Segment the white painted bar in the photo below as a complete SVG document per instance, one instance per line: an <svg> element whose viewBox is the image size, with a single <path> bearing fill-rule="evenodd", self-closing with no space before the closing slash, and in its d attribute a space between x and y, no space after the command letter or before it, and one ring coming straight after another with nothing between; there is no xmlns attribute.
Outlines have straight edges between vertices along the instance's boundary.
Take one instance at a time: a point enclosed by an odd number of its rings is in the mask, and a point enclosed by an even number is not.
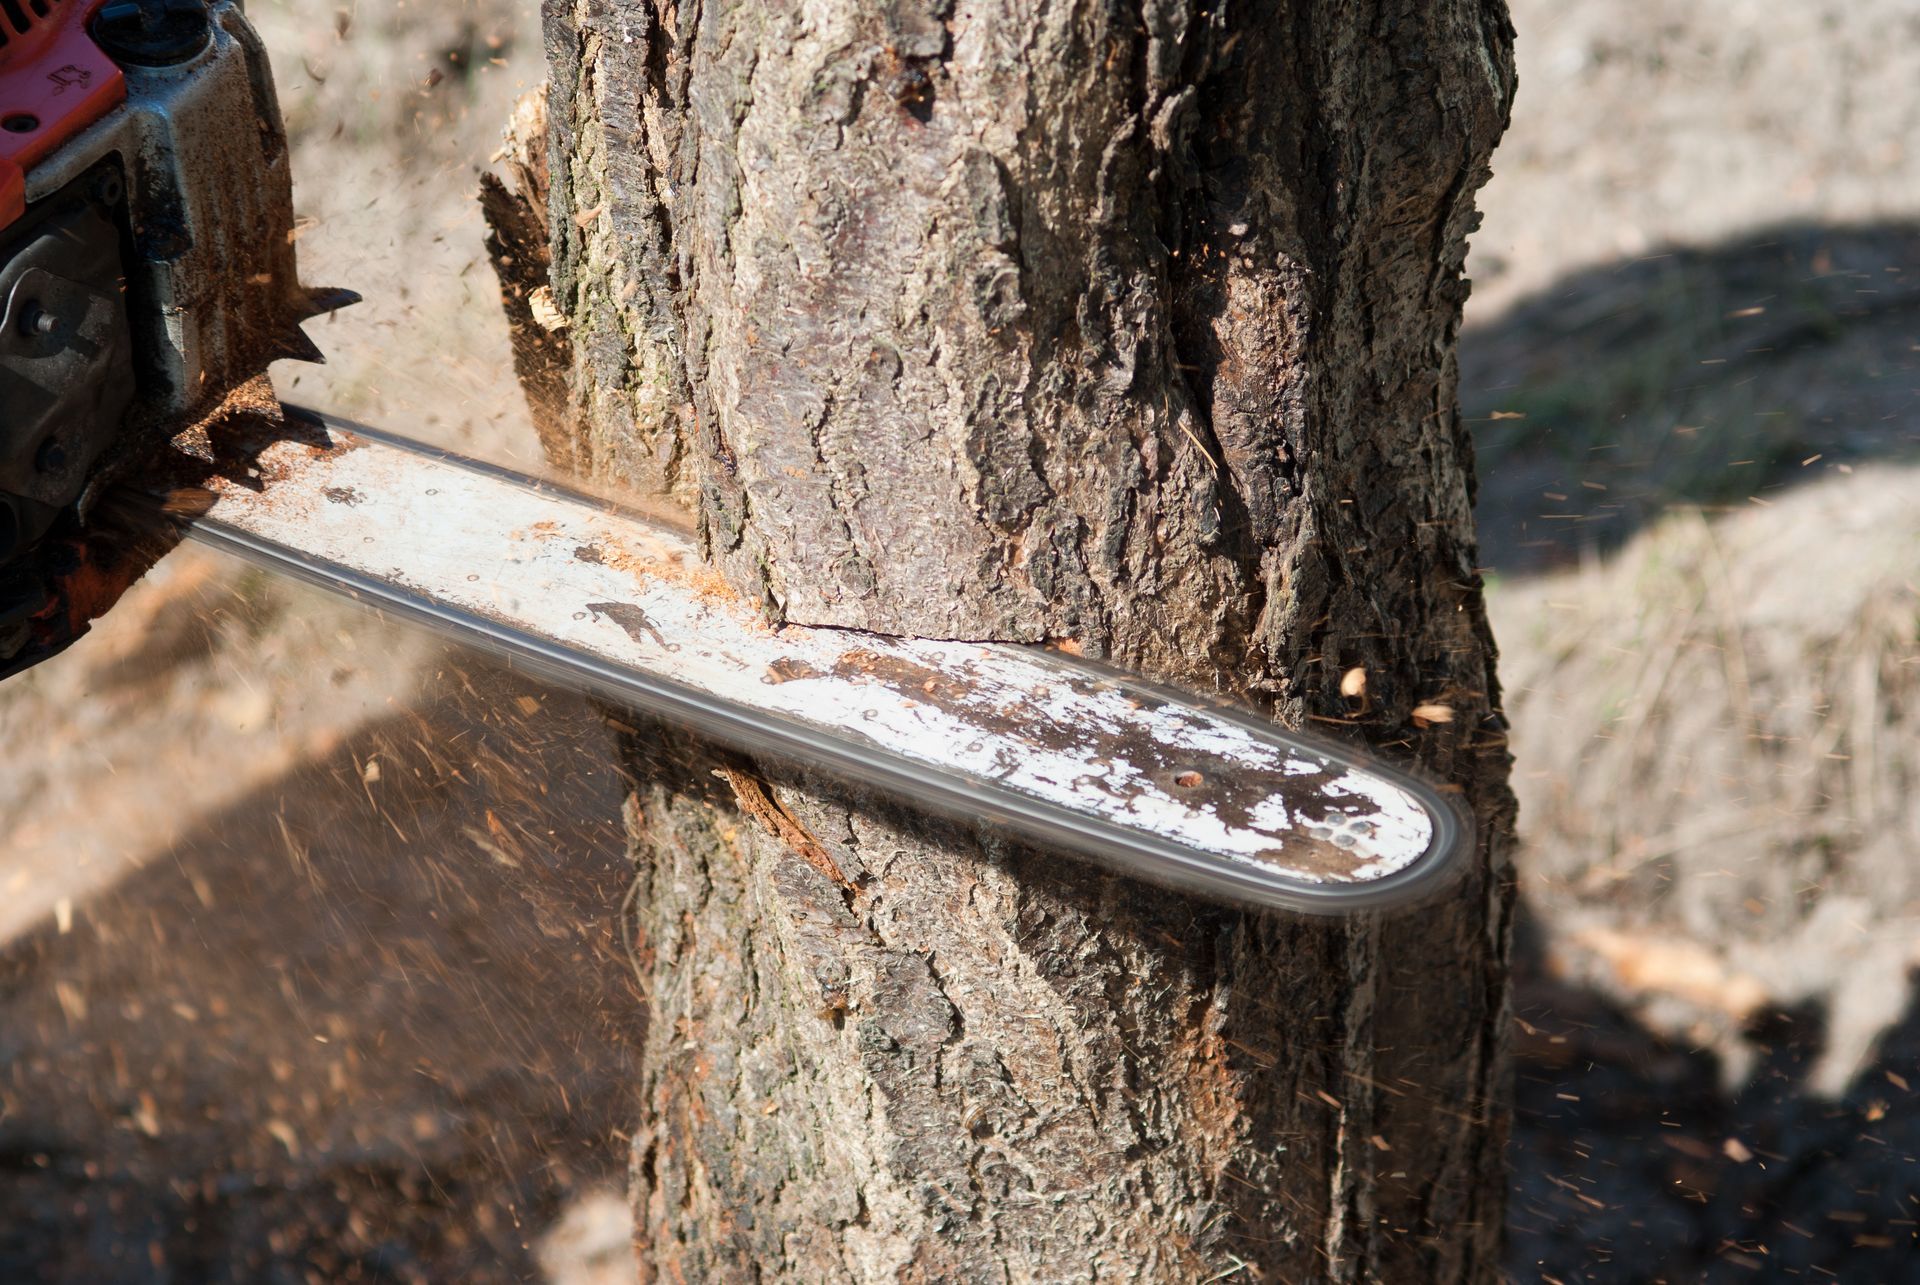
<svg viewBox="0 0 1920 1285"><path fill-rule="evenodd" d="M1471 846L1464 819L1427 786L1336 749L1068 658L1017 645L905 640L840 630L770 626L711 571L681 533L581 495L307 412L291 413L305 440L279 440L260 450L256 480L214 479L215 505L193 530L197 539L440 626L564 682L679 722L748 752L801 760L956 815L1009 827L1041 852L1058 848L1126 874L1228 901L1289 910L1344 912L1393 904L1431 890Z"/></svg>

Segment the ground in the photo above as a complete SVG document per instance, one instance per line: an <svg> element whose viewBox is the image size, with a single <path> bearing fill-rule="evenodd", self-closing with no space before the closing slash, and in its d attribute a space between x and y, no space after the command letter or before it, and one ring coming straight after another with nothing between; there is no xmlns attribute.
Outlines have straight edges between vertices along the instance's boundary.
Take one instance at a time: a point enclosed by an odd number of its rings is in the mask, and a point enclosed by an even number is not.
<svg viewBox="0 0 1920 1285"><path fill-rule="evenodd" d="M1914 1249L1920 1198L1920 1029L1912 971L1920 961L1920 764L1920 507L1920 312L1915 15L1902 5L1524 2L1515 5L1522 89L1469 266L1477 285L1462 346L1463 398L1479 444L1481 525L1521 798L1523 921L1518 966L1515 1170L1509 1268L1516 1281L1920 1280Z"/></svg>
<svg viewBox="0 0 1920 1285"><path fill-rule="evenodd" d="M1755 0L1516 0L1522 91L1475 241L1462 391L1481 451L1480 511L1522 792L1526 913L1520 957L1512 1276L1517 1280L1910 1279L1920 1180L1920 1018L1915 1009L1920 587L1920 347L1919 18L1897 0L1767 5ZM0 791L0 1280L627 1280L621 1182L628 1059L643 1011L625 955L620 787L600 713L390 623L187 549L71 654L0 691L8 767ZM526 468L538 450L514 388L471 195L513 99L541 76L536 14L508 0L315 6L255 0L296 141L307 277L360 289L369 302L315 327L331 365L280 372L287 394Z"/></svg>

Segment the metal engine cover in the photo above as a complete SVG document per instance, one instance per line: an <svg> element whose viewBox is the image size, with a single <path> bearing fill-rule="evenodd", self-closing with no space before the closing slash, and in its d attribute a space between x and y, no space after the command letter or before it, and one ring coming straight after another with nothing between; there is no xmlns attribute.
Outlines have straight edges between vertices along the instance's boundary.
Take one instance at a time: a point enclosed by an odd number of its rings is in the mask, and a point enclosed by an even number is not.
<svg viewBox="0 0 1920 1285"><path fill-rule="evenodd" d="M298 281L288 146L265 49L234 0L214 0L206 6L205 45L192 57L150 65L122 60L127 100L26 174L28 208L57 192L105 157L118 157L126 175L132 249L126 266L138 383L136 420L156 424L175 422L217 400L279 358L319 359L299 323L355 298L348 293L308 291Z"/></svg>
<svg viewBox="0 0 1920 1285"><path fill-rule="evenodd" d="M151 450L281 358L320 360L300 323L358 298L347 291L309 291L297 279L289 152L266 52L237 0L71 0L52 12L59 40L0 51L0 114L43 142L16 152L14 189L0 208L0 608L0 677L64 649L112 599L97 587L125 579L90 565L88 521L96 500L118 476L137 471ZM110 72L125 98L79 94L60 79L83 71L97 88ZM103 60L96 70L60 64L68 58Z"/></svg>
<svg viewBox="0 0 1920 1285"><path fill-rule="evenodd" d="M0 563L43 536L63 508L77 501L89 476L118 436L135 397L132 340L124 295L120 229L115 214L125 192L117 164L108 161L36 207L0 244L0 420Z"/></svg>

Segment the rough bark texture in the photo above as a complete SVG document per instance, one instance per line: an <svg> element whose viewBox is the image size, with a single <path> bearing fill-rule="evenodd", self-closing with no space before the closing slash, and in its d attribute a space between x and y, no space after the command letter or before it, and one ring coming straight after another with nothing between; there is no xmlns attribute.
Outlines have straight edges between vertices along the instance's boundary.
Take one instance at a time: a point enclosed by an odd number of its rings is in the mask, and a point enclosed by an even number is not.
<svg viewBox="0 0 1920 1285"><path fill-rule="evenodd" d="M1454 348L1473 202L1512 95L1511 31L1499 0L1099 5L1023 0L821 0L806 7L728 0L549 0L555 302L570 321L581 457L596 477L676 498L696 513L713 560L776 619L933 636L1064 641L1156 676L1263 700L1289 723L1344 729L1458 784L1482 825L1482 860L1448 900L1386 921L1313 922L1224 911L1113 879L829 783L714 757L654 733L631 739L650 783L635 798L640 924L653 1005L632 1171L644 1273L669 1279L1172 1280L1493 1280L1500 1232L1509 800L1493 658L1473 565L1470 453L1455 404Z"/></svg>

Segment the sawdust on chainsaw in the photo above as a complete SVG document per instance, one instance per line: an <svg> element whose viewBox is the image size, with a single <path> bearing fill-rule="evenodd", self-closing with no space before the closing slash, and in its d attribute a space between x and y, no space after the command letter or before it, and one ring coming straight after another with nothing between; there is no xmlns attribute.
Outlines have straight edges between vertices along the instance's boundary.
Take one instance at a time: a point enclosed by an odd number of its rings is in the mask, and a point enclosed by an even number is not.
<svg viewBox="0 0 1920 1285"><path fill-rule="evenodd" d="M591 547L589 560L629 575L643 588L648 580L672 582L686 588L702 601L733 613L741 627L762 633L771 632L771 627L755 612L748 610L745 598L714 568L663 542L652 542L655 547L636 550L619 537L601 535ZM511 535L517 539L529 535L544 542L569 537L558 524L543 520Z"/></svg>

